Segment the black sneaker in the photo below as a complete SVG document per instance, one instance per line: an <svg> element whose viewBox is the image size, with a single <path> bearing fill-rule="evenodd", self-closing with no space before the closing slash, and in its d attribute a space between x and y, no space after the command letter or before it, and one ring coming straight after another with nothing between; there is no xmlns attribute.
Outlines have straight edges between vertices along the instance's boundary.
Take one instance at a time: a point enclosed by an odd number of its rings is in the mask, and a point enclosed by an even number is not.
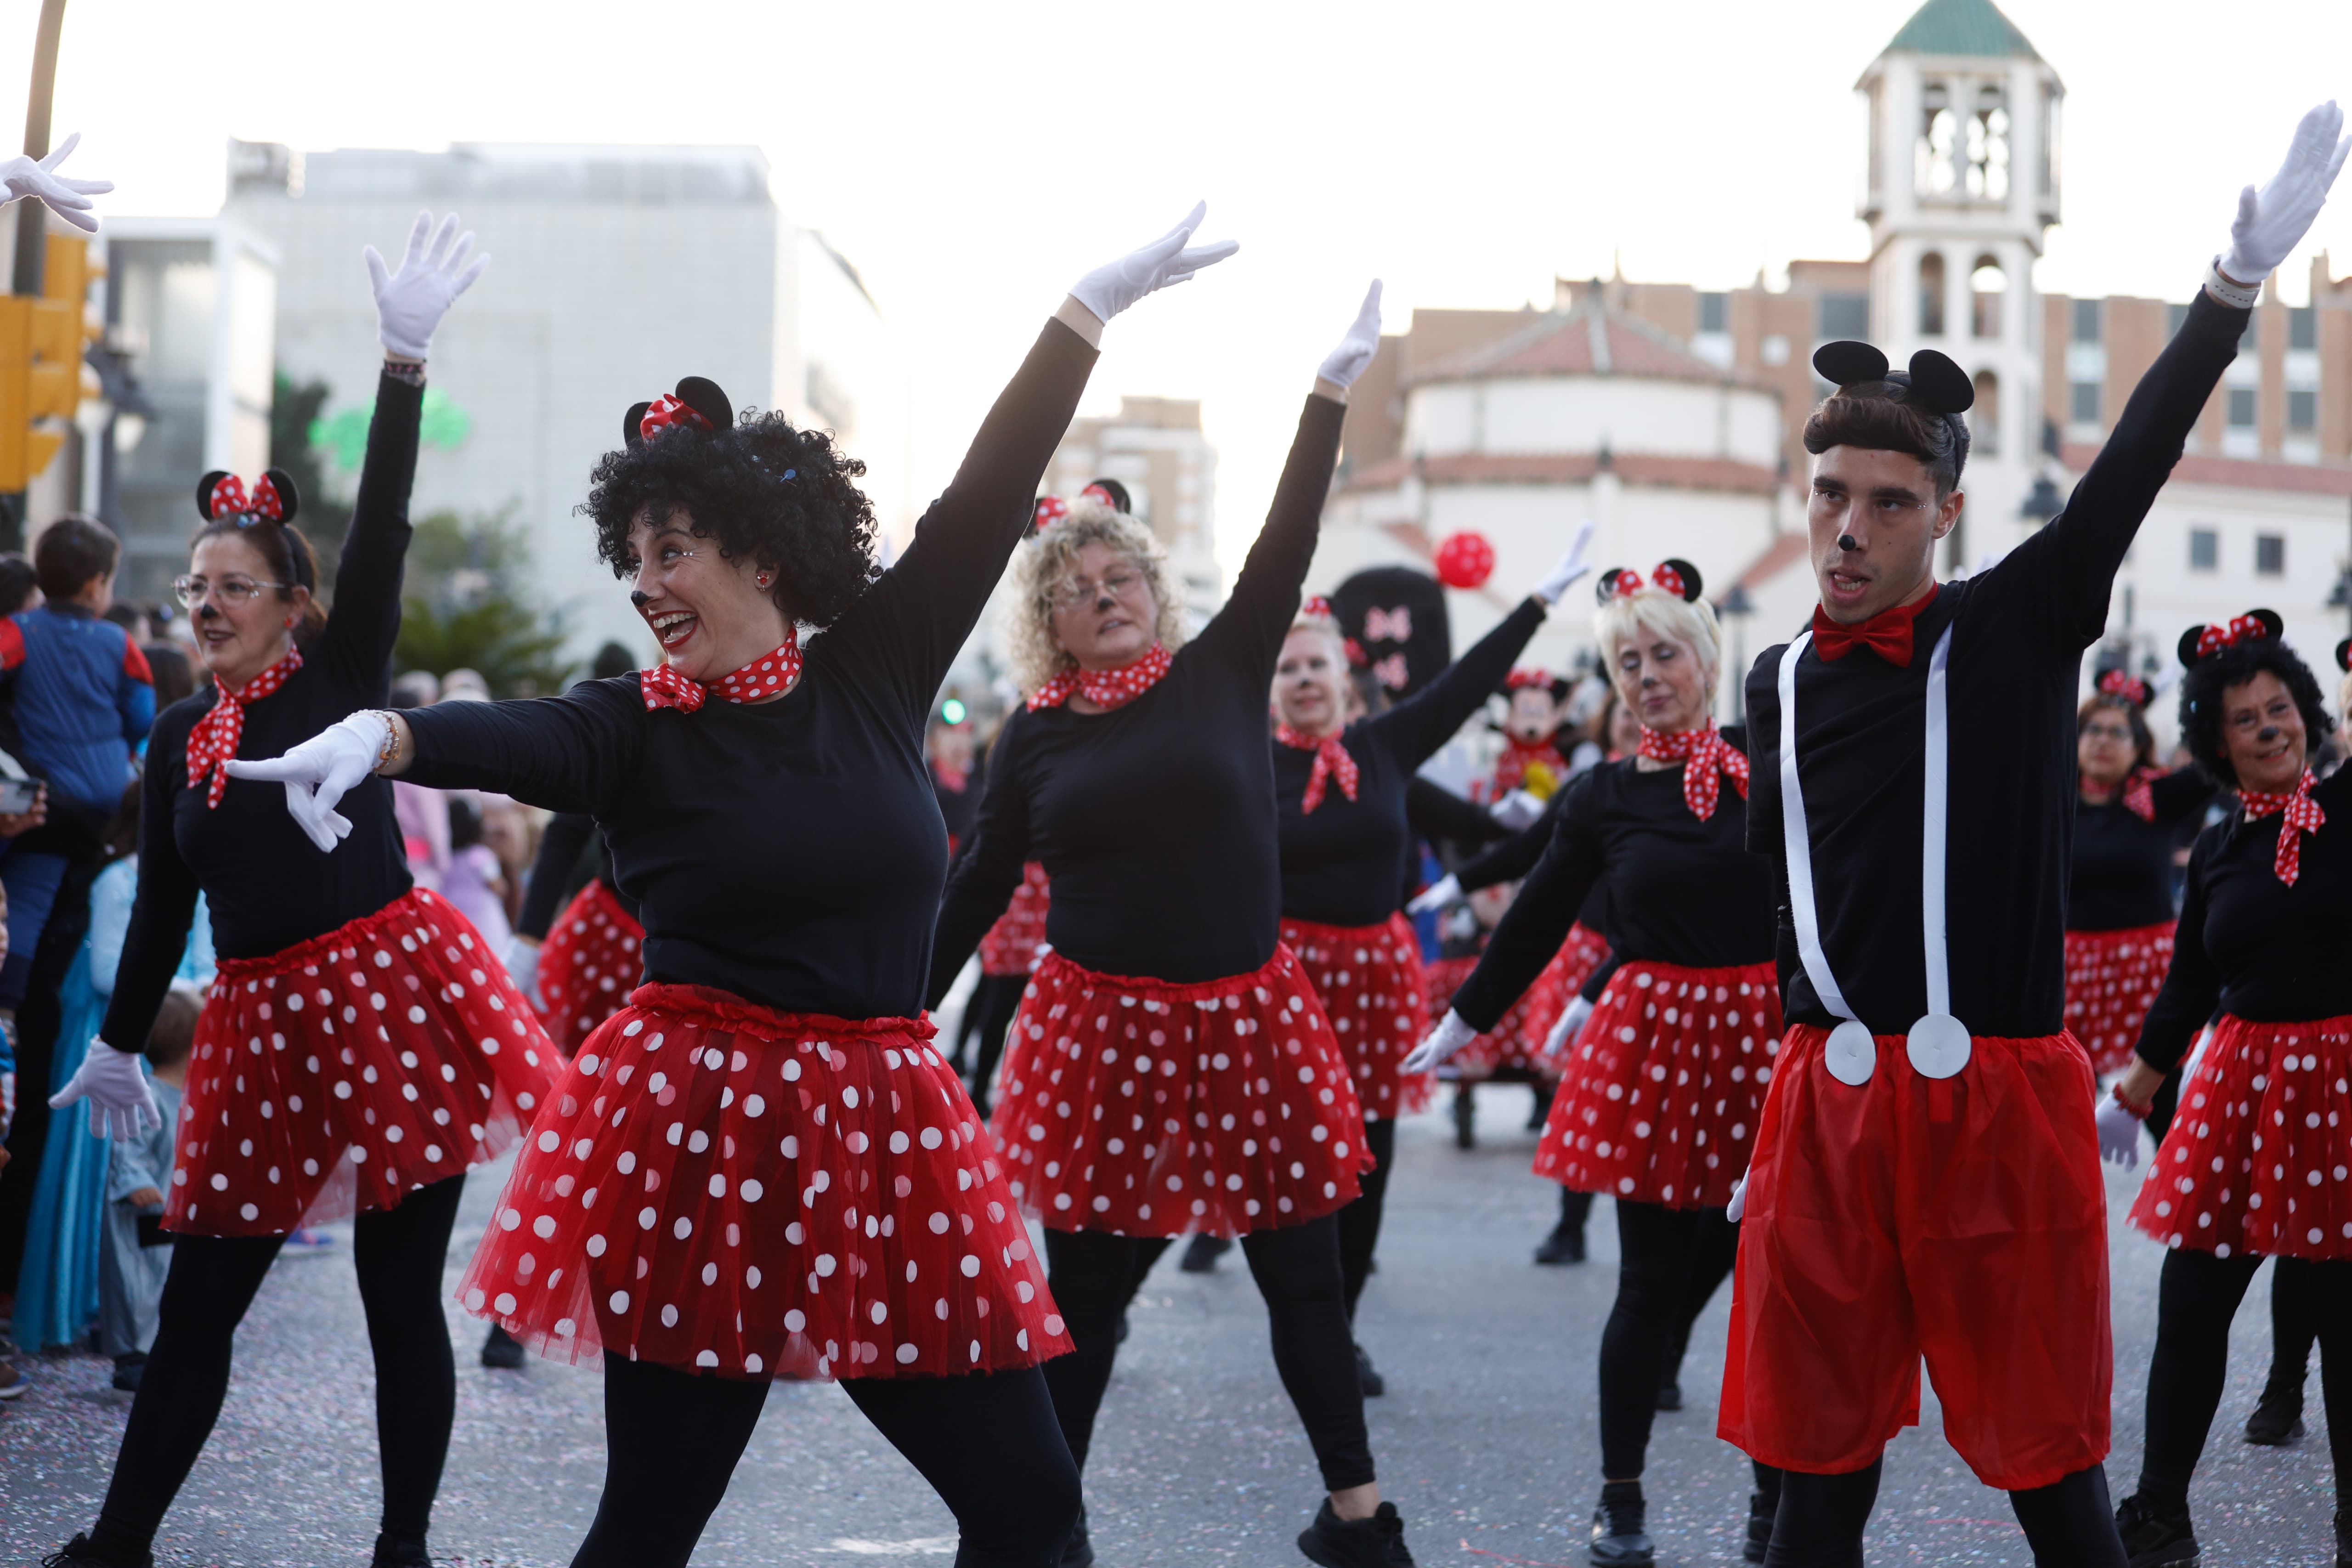
<svg viewBox="0 0 2352 1568"><path fill-rule="evenodd" d="M495 1370L520 1370L526 1363L527 1353L524 1346L498 1323L492 1323L480 1352L479 1361L483 1367Z"/></svg>
<svg viewBox="0 0 2352 1568"><path fill-rule="evenodd" d="M1760 1564L1765 1562L1772 1532L1776 1510L1776 1500L1768 1500L1762 1493L1750 1493L1746 1536L1742 1554L1743 1562Z"/></svg>
<svg viewBox="0 0 2352 1568"><path fill-rule="evenodd" d="M1083 1505L1059 1558L1060 1568L1091 1568L1097 1559L1090 1542L1087 1515Z"/></svg>
<svg viewBox="0 0 2352 1568"><path fill-rule="evenodd" d="M2130 1568L2188 1568L2201 1562L2201 1552L2186 1510L2160 1514L2135 1495L2125 1500L2116 1511L2116 1524Z"/></svg>
<svg viewBox="0 0 2352 1568"><path fill-rule="evenodd" d="M41 1568L154 1568L152 1552L142 1552L133 1564L121 1564L96 1555L87 1534L79 1534L58 1552L40 1560Z"/></svg>
<svg viewBox="0 0 2352 1568"><path fill-rule="evenodd" d="M430 1561L425 1545L422 1541L398 1540L380 1533L376 1541L371 1568L430 1568Z"/></svg>
<svg viewBox="0 0 2352 1568"><path fill-rule="evenodd" d="M1414 1561L1405 1544L1402 1520L1393 1503L1382 1501L1370 1519L1349 1521L1338 1518L1327 1496L1310 1527L1297 1538L1301 1552L1322 1568L1414 1568Z"/></svg>
<svg viewBox="0 0 2352 1568"><path fill-rule="evenodd" d="M1360 1343L1354 1347L1357 1372L1362 1394L1366 1397L1379 1397L1385 1394L1385 1381Z"/></svg>
<svg viewBox="0 0 2352 1568"><path fill-rule="evenodd" d="M2335 1568L2352 1568L2352 1508L2338 1510L2335 1515L2336 1547Z"/></svg>
<svg viewBox="0 0 2352 1568"><path fill-rule="evenodd" d="M1182 1272L1200 1274L1215 1272L1217 1261L1235 1244L1229 1238L1205 1234L1194 1234L1179 1262Z"/></svg>
<svg viewBox="0 0 2352 1568"><path fill-rule="evenodd" d="M1561 1222L1535 1250L1534 1260L1538 1265L1557 1266L1581 1264L1587 1260L1586 1240L1582 1226Z"/></svg>
<svg viewBox="0 0 2352 1568"><path fill-rule="evenodd" d="M2305 1436L2306 1429L2303 1419L2304 1394L2301 1384L2284 1390L2274 1384L2266 1386L2259 1404L2244 1426L2244 1440L2251 1444L2272 1447L2290 1445Z"/></svg>
<svg viewBox="0 0 2352 1568"><path fill-rule="evenodd" d="M1661 1384L1656 1396L1655 1409L1662 1412L1678 1412L1684 1409L1684 1396L1678 1382L1667 1382Z"/></svg>
<svg viewBox="0 0 2352 1568"><path fill-rule="evenodd" d="M1603 1568L1647 1568L1655 1562L1655 1546L1645 1531L1645 1503L1639 1481L1604 1483L1600 1503L1595 1512L1589 1552L1590 1562Z"/></svg>
<svg viewBox="0 0 2352 1568"><path fill-rule="evenodd" d="M135 1394L139 1389L148 1358L143 1352L131 1352L114 1358L114 1369L111 1378L111 1386L117 1390Z"/></svg>

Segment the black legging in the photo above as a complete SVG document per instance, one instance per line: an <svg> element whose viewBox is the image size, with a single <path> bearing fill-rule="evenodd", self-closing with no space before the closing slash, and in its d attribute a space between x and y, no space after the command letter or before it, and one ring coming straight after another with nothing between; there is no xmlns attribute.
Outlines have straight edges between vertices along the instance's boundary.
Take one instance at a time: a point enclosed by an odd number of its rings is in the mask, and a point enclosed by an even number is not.
<svg viewBox="0 0 2352 1568"><path fill-rule="evenodd" d="M1732 1268L1737 1251L1738 1227L1725 1219L1723 1209L1673 1209L1619 1197L1614 1205L1620 1234L1621 1267L1617 1294L1601 1339L1599 1375L1603 1479L1622 1481L1641 1479L1666 1356Z"/></svg>
<svg viewBox="0 0 2352 1568"><path fill-rule="evenodd" d="M1365 1122L1365 1145L1376 1160L1375 1167L1360 1174L1360 1195L1338 1212L1337 1219L1346 1312L1350 1325L1369 1275L1381 1225L1385 1194L1394 1153L1395 1126L1393 1120L1375 1120Z"/></svg>
<svg viewBox="0 0 2352 1568"><path fill-rule="evenodd" d="M964 1037L976 1032L979 1037L970 1084L971 1096L983 1122L989 1114L992 1077L1001 1058L1008 1033L1028 984L1027 975L982 975L966 1004L959 1032L957 1052L961 1058Z"/></svg>
<svg viewBox="0 0 2352 1568"><path fill-rule="evenodd" d="M961 1539L954 1568L1048 1568L1058 1562L1079 1510L1079 1478L1062 1438L1042 1374L1034 1368L962 1376L843 1380L842 1390L936 1490L957 1520ZM752 1432L772 1384L770 1379L727 1379L607 1355L604 1366L609 1467L598 1510L572 1568L683 1568L724 1493Z"/></svg>
<svg viewBox="0 0 2352 1568"><path fill-rule="evenodd" d="M2307 1375L2310 1353L2318 1335L2315 1301L2316 1288L2309 1277L2312 1261L2282 1256L2275 1263L2270 1302L2273 1342L2272 1368L2265 1386L2284 1393L2292 1389L2298 1398Z"/></svg>
<svg viewBox="0 0 2352 1568"><path fill-rule="evenodd" d="M2224 1258L2183 1247L2168 1251L2160 1275L2158 1323L2148 1377L2143 1466L2137 1489L2140 1499L2160 1512L2186 1510L2188 1489L2226 1383L2230 1325L2262 1258L2252 1254ZM2338 1488L2352 1480L2352 1259L2303 1260L2297 1271L2305 1282L2322 1357L2322 1388Z"/></svg>
<svg viewBox="0 0 2352 1568"><path fill-rule="evenodd" d="M1880 1486L1883 1459L1862 1470L1840 1475L1784 1474L1770 1545L1765 1559L1767 1568L1861 1568L1863 1535ZM2012 1508L2041 1568L2126 1568L2103 1468L2095 1465L2067 1476L2049 1487L2009 1493Z"/></svg>
<svg viewBox="0 0 2352 1568"><path fill-rule="evenodd" d="M1327 1489L1335 1492L1375 1480L1344 1297L1336 1217L1328 1215L1301 1225L1244 1236L1239 1243L1268 1310L1275 1363L1316 1455ZM1071 1454L1083 1470L1097 1414L1114 1363L1118 1319L1167 1241L1085 1231L1045 1233L1050 1289L1076 1348L1045 1364L1045 1381Z"/></svg>
<svg viewBox="0 0 2352 1568"><path fill-rule="evenodd" d="M415 1190L391 1209L362 1212L355 1222L354 1261L373 1355L383 1504L381 1529L386 1541L424 1545L449 1441L456 1391L454 1358L444 1312L443 1270L465 1177L459 1174ZM286 1237L179 1237L161 1299L156 1336L134 1401L92 1544L107 1561L139 1562L214 1428L227 1390L234 1334Z"/></svg>

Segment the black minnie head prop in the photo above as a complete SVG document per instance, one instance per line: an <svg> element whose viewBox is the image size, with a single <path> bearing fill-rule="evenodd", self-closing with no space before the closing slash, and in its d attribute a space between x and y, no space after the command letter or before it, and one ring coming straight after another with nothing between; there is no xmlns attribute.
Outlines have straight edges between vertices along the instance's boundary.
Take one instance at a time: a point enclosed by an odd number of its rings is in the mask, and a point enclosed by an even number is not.
<svg viewBox="0 0 2352 1568"><path fill-rule="evenodd" d="M624 417L624 443L632 447L674 426L688 426L713 431L731 429L735 423L733 408L726 395L713 381L691 375L677 382L674 393L632 405Z"/></svg>
<svg viewBox="0 0 2352 1568"><path fill-rule="evenodd" d="M2275 612L2266 608L2255 608L2223 624L2190 626L2182 634L2176 651L2183 667L2194 667L2201 660L2249 641L2282 637L2284 621Z"/></svg>
<svg viewBox="0 0 2352 1568"><path fill-rule="evenodd" d="M1646 580L1634 570L1615 567L1601 574L1596 584L1596 601L1604 605L1616 598L1635 594L1646 586L1670 593L1688 603L1697 602L1703 591L1703 579L1698 569L1689 562L1677 558L1669 558L1655 566Z"/></svg>
<svg viewBox="0 0 2352 1568"><path fill-rule="evenodd" d="M291 523L299 512L299 493L292 477L282 469L269 468L248 489L238 477L223 469L206 472L198 481L195 493L198 511L208 521L233 521L239 527L250 527L266 521L284 524Z"/></svg>
<svg viewBox="0 0 2352 1568"><path fill-rule="evenodd" d="M1906 371L1893 371L1884 352L1866 342L1846 339L1824 344L1811 356L1815 371L1838 388L1842 397L1905 402L1940 416L1948 433L1955 487L1970 450L1971 437L1962 416L1975 402L1975 387L1969 377L1952 359L1936 350L1925 349L1913 353Z"/></svg>

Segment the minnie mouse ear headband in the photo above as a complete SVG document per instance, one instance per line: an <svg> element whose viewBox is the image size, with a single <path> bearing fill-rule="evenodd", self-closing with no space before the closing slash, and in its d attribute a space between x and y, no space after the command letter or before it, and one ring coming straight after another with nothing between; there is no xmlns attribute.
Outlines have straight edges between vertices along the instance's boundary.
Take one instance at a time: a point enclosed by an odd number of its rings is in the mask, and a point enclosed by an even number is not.
<svg viewBox="0 0 2352 1568"><path fill-rule="evenodd" d="M198 511L207 521L234 522L240 527L249 527L264 521L290 524L299 511L299 493L292 477L282 469L269 468L248 489L238 477L223 469L206 472L198 481L195 493Z"/></svg>
<svg viewBox="0 0 2352 1568"><path fill-rule="evenodd" d="M1336 622L1336 614L1330 601L1327 597L1318 595L1307 596L1303 601L1297 618L1324 620Z"/></svg>
<svg viewBox="0 0 2352 1568"><path fill-rule="evenodd" d="M1630 595L1650 586L1674 595L1687 603L1698 601L1703 590L1703 580L1697 567L1685 560L1671 557L1655 566L1646 580L1632 569L1615 568L1601 573L1596 586L1596 601L1604 606L1618 597Z"/></svg>
<svg viewBox="0 0 2352 1568"><path fill-rule="evenodd" d="M1132 504L1129 493L1124 484L1115 479L1105 478L1093 480L1081 491L1081 499L1098 501L1123 514L1132 514Z"/></svg>
<svg viewBox="0 0 2352 1568"><path fill-rule="evenodd" d="M2102 695L2126 703L2135 710L2146 710L2152 699L2152 690L2148 684L2122 668L2108 669L2097 680L2096 689Z"/></svg>
<svg viewBox="0 0 2352 1568"><path fill-rule="evenodd" d="M631 405L624 419L624 442L632 448L671 426L688 426L712 431L733 428L735 413L726 395L713 381L691 375L678 382L673 393Z"/></svg>
<svg viewBox="0 0 2352 1568"><path fill-rule="evenodd" d="M1909 403L1941 416L1950 437L1955 485L1970 449L1970 434L1960 416L1972 406L1976 397L1972 380L1952 359L1937 351L1925 348L1912 353L1906 372L1892 371L1884 351L1865 342L1845 339L1822 345L1812 355L1812 364L1821 377L1837 386L1840 396Z"/></svg>
<svg viewBox="0 0 2352 1568"><path fill-rule="evenodd" d="M2352 638L2347 638L2337 644L2336 650L2336 657L2339 668L2348 673L2352 673Z"/></svg>
<svg viewBox="0 0 2352 1568"><path fill-rule="evenodd" d="M2258 607L2222 624L2191 626L2183 633L2176 648L2181 665L2192 668L2200 661L2244 643L2265 638L2275 639L2283 636L2284 621L2274 611Z"/></svg>

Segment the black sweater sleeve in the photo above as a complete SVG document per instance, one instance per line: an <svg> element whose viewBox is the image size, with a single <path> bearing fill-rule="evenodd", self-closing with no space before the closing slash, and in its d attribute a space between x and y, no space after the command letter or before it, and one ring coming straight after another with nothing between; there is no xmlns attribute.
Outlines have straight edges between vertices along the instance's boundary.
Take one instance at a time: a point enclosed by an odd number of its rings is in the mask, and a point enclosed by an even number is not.
<svg viewBox="0 0 2352 1568"><path fill-rule="evenodd" d="M2135 1054L2152 1068L2168 1073L2179 1065L2219 1004L2222 989L2221 974L2204 944L2206 911L2204 887L2206 866L2227 827L2225 823L2200 835L2192 852L2182 910L2177 926L2172 958L2158 995L2145 1017Z"/></svg>
<svg viewBox="0 0 2352 1568"><path fill-rule="evenodd" d="M1624 963L1622 955L1612 948L1606 958L1596 967L1580 991L1580 997L1589 1003L1597 1004L1609 981Z"/></svg>
<svg viewBox="0 0 2352 1568"><path fill-rule="evenodd" d="M1556 791L1536 820L1512 837L1466 862L1454 873L1465 893L1527 877L1545 853L1552 840L1569 790Z"/></svg>
<svg viewBox="0 0 2352 1568"><path fill-rule="evenodd" d="M1365 721L1359 729L1388 750L1402 769L1412 770L1444 745L1500 685L1517 657L1545 620L1548 606L1531 595L1422 691L1389 710Z"/></svg>
<svg viewBox="0 0 2352 1568"><path fill-rule="evenodd" d="M1473 973L1453 998L1452 1009L1482 1033L1492 1028L1557 954L1591 891L1605 874L1599 837L1589 822L1589 773L1563 791L1557 834L1498 924Z"/></svg>
<svg viewBox="0 0 2352 1568"><path fill-rule="evenodd" d="M1313 556L1336 460L1346 405L1318 395L1308 395L1265 522L1253 544L1228 600L1198 637L1202 651L1258 674L1255 678L1269 684L1280 648L1301 602L1301 586Z"/></svg>
<svg viewBox="0 0 2352 1568"><path fill-rule="evenodd" d="M411 539L409 500L417 457L423 388L387 374L380 376L364 461L352 513L337 564L332 612L309 658L327 663L339 681L366 689L380 687L386 679L401 621L404 556Z"/></svg>
<svg viewBox="0 0 2352 1568"><path fill-rule="evenodd" d="M2197 766L2180 768L2151 782L2150 794L2158 822L2175 826L2202 814L2218 794L2218 786Z"/></svg>
<svg viewBox="0 0 2352 1568"><path fill-rule="evenodd" d="M1412 832L1424 838L1449 839L1462 844L1483 845L1511 836L1513 831L1496 819L1486 809L1458 795L1433 782L1416 774L1406 784L1406 816Z"/></svg>
<svg viewBox="0 0 2352 1568"><path fill-rule="evenodd" d="M1022 716L1016 712L1004 727L990 754L985 787L971 831L950 868L934 936L926 1006L936 1008L985 932L1003 912L1023 879L1029 845L1028 804L1017 758Z"/></svg>
<svg viewBox="0 0 2352 1568"><path fill-rule="evenodd" d="M142 779L137 889L119 969L100 1036L110 1045L124 1051L142 1051L156 1014L183 960L199 893L198 882L173 839L173 799L184 781L184 763L177 766L150 765ZM184 746L187 719L176 721ZM165 724L159 721L156 735L160 738Z"/></svg>
<svg viewBox="0 0 2352 1568"><path fill-rule="evenodd" d="M548 823L529 876L520 915L512 927L516 934L543 942L556 915L572 872L596 830L593 818L583 813L557 813Z"/></svg>
<svg viewBox="0 0 2352 1568"><path fill-rule="evenodd" d="M637 674L580 684L561 696L491 702L444 703L404 712L414 738L415 757L404 776L415 784L442 789L476 788L505 794L523 803L562 813L605 815L636 766L646 731L655 721L689 722L692 717L670 709L649 714L645 710Z"/></svg>

